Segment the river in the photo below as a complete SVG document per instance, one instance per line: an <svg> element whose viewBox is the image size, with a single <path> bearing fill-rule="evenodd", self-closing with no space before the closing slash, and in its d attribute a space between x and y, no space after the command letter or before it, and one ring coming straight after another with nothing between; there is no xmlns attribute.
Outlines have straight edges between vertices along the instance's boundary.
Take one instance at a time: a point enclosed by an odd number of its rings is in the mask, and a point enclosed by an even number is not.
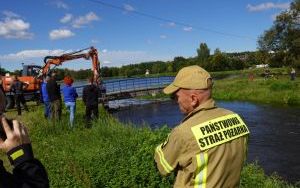
<svg viewBox="0 0 300 188"><path fill-rule="evenodd" d="M235 102L217 101L218 106L232 110L243 116L249 128L251 133L249 141L248 162L258 161L258 164L263 167L266 173L269 174L276 172L284 179L290 182L295 182L300 180L300 125L299 121L300 109L299 107L282 107L267 105L262 105L246 102ZM125 100L122 102L126 107L127 103L137 103L138 105L119 110L112 114L122 122L131 122L137 126L146 123L152 128L158 128L164 125L168 126L171 128L177 125L183 117L180 112L176 103L172 101L168 101L146 104L146 101L129 100Z"/></svg>

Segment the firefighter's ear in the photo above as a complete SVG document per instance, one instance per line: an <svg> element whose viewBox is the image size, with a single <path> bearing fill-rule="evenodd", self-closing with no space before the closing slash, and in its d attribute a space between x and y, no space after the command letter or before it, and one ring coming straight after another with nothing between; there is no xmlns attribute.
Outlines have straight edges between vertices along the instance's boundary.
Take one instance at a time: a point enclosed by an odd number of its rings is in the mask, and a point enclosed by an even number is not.
<svg viewBox="0 0 300 188"><path fill-rule="evenodd" d="M191 96L191 106L195 107L194 108L198 106L199 102L198 98L195 94L191 94L190 98Z"/></svg>

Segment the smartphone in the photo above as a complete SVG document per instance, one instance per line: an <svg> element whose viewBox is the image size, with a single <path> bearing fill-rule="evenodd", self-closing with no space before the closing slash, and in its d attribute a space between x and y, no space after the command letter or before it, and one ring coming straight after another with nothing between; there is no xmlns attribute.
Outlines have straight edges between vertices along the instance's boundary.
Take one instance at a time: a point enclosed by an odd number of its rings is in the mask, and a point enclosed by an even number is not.
<svg viewBox="0 0 300 188"><path fill-rule="evenodd" d="M0 137L3 141L6 140L7 136L6 138L6 134L3 127L2 122L2 117L0 120ZM9 125L11 129L13 129L13 125L12 120L5 118L8 123L8 125Z"/></svg>

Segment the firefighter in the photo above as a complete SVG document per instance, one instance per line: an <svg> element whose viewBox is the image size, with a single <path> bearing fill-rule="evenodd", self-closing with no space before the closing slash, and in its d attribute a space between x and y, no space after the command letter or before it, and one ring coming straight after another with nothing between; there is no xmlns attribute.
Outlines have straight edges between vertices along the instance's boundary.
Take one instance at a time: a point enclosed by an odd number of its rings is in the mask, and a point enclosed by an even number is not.
<svg viewBox="0 0 300 188"><path fill-rule="evenodd" d="M205 70L198 66L188 66L180 70L172 83L163 90L165 94L170 94L178 104L181 112L186 116L179 125L173 129L166 140L156 148L154 157L159 171L162 175L167 175L174 171L177 173L176 180L173 187L205 187L210 188L235 187L239 187L241 171L246 158L247 148L247 143L249 131L246 125L239 115L231 111L217 107L214 101L211 97L212 93L212 79L209 73Z"/></svg>

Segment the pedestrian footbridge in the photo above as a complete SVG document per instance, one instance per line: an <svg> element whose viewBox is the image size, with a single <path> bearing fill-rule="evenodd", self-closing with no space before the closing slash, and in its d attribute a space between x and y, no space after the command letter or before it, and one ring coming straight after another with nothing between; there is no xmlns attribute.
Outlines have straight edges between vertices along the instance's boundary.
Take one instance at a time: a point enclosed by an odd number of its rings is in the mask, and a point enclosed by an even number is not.
<svg viewBox="0 0 300 188"><path fill-rule="evenodd" d="M162 88L169 84L173 81L174 77L168 76L165 76L161 77L154 77L136 78L116 79L108 80L104 80L104 87L106 90L106 94L102 96L102 100L107 101L124 99L147 95L153 95L158 93L161 92ZM80 97L82 94L82 90L85 85L80 85L82 86L75 86L76 89Z"/></svg>

